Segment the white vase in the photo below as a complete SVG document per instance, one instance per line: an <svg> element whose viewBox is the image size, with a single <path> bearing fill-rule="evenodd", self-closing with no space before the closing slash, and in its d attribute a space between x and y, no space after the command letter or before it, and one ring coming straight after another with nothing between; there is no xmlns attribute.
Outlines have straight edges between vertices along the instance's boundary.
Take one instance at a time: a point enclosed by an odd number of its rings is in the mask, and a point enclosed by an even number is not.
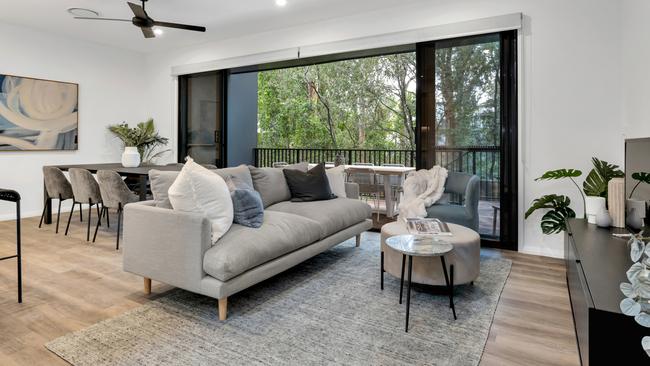
<svg viewBox="0 0 650 366"><path fill-rule="evenodd" d="M612 224L612 219L608 210L604 209L602 209L596 216L596 225L603 228L609 228Z"/></svg>
<svg viewBox="0 0 650 366"><path fill-rule="evenodd" d="M124 151L122 155L121 162L123 167L138 167L140 164L140 156L138 151L136 147L125 147Z"/></svg>
<svg viewBox="0 0 650 366"><path fill-rule="evenodd" d="M586 212L588 222L592 224L596 224L596 217L598 213L602 210L606 210L606 201L604 197L591 196L587 196L585 199L585 214Z"/></svg>

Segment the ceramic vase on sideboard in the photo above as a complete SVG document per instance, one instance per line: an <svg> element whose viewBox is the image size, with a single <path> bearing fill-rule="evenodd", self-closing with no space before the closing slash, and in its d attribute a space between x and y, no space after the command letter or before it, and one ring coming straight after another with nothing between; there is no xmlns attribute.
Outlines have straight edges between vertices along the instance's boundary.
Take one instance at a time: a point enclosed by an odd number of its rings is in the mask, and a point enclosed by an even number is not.
<svg viewBox="0 0 650 366"><path fill-rule="evenodd" d="M619 228L625 228L625 178L612 178L608 184L608 197L607 202L609 211L612 221L612 226Z"/></svg>
<svg viewBox="0 0 650 366"><path fill-rule="evenodd" d="M138 167L140 164L140 155L138 151L137 147L125 147L124 151L122 155L121 162L123 167Z"/></svg>
<svg viewBox="0 0 650 366"><path fill-rule="evenodd" d="M644 221L646 214L646 202L644 201L632 199L628 199L626 202L626 224L634 229L641 229L644 225Z"/></svg>
<svg viewBox="0 0 650 366"><path fill-rule="evenodd" d="M585 211L587 218L588 222L592 224L596 224L596 220L597 216L602 210L606 210L606 201L604 197L594 196L585 196Z"/></svg>

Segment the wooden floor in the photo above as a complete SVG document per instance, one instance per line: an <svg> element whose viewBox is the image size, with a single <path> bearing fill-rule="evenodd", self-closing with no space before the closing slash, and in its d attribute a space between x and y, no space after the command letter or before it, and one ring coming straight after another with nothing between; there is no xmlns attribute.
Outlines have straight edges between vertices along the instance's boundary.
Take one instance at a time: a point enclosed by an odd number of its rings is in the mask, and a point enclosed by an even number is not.
<svg viewBox="0 0 650 366"><path fill-rule="evenodd" d="M142 304L172 287L154 282L152 296L145 296L142 291L142 278L121 271L121 253L115 251L114 225L109 232L100 230L96 244L88 244L85 240L85 225L79 223L77 215L68 237L63 236L64 226L58 235L54 233L54 224L37 229L38 219L32 218L23 220L24 288L24 304L16 304L15 261L11 260L0 262L0 365L57 365L66 363L42 346L48 341L63 335L115 316ZM488 255L505 257L513 260L513 267L499 303L482 360L481 365L578 365L579 363L563 264L560 260L496 250L484 250ZM13 254L14 246L14 222L0 222L0 257Z"/></svg>

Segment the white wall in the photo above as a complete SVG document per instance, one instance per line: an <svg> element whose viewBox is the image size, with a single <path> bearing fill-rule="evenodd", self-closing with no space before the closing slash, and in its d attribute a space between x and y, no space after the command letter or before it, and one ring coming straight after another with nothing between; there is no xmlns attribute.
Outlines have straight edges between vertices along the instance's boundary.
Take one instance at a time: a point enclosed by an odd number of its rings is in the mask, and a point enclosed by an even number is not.
<svg viewBox="0 0 650 366"><path fill-rule="evenodd" d="M563 167L580 169L587 173L590 168L590 158L594 156L622 165L623 153L621 59L619 55L621 39L621 7L617 2L602 0L545 1L533 0L437 0L316 23L298 27L149 55L150 104L161 127L173 134L176 124L175 110L170 113L169 103L175 96L175 83L169 75L172 66L201 62L224 58L431 26L522 11L525 17L520 39L520 127L521 131L520 202L520 251L562 257L562 236L542 236L537 215L524 222L522 213L533 199L543 194L553 192L569 195L576 204L578 215L582 214L581 199L576 189L566 182L540 183L533 181L546 170ZM641 24L648 11L635 13ZM636 114L644 116L640 101ZM638 61L637 68L646 67L647 62ZM639 89L648 85L639 83ZM642 120L635 116L630 119Z"/></svg>
<svg viewBox="0 0 650 366"><path fill-rule="evenodd" d="M645 0L624 0L621 18L625 20L622 24L622 58L623 104L623 114L624 132L626 136L631 138L642 137L650 137L650 110L648 106L650 102L650 44L649 40L650 32L650 23L647 17L650 12L650 2Z"/></svg>
<svg viewBox="0 0 650 366"><path fill-rule="evenodd" d="M135 123L147 117L142 95L143 55L67 38L60 38L26 28L0 24L0 42L1 48L0 73L79 83L79 149L75 151L13 152L0 152L0 187L18 190L22 197L23 216L40 215L42 208L42 196L43 188L41 167L45 165L93 162L118 162L120 157L120 144L106 133L106 125L124 121ZM14 218L14 206L0 201L0 219Z"/></svg>

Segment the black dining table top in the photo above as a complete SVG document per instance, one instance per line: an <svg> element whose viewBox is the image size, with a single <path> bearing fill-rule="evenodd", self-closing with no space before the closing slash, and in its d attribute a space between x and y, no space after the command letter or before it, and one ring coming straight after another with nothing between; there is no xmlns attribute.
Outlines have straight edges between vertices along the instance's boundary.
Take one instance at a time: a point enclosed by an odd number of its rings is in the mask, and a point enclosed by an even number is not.
<svg viewBox="0 0 650 366"><path fill-rule="evenodd" d="M65 171L74 168L86 169L92 173L96 173L99 170L112 170L122 175L132 175L136 176L141 175L147 175L150 170L175 171L180 171L183 167L179 165L145 165L137 167L124 167L119 163L96 163L94 164L86 164L64 165L51 165Z"/></svg>

